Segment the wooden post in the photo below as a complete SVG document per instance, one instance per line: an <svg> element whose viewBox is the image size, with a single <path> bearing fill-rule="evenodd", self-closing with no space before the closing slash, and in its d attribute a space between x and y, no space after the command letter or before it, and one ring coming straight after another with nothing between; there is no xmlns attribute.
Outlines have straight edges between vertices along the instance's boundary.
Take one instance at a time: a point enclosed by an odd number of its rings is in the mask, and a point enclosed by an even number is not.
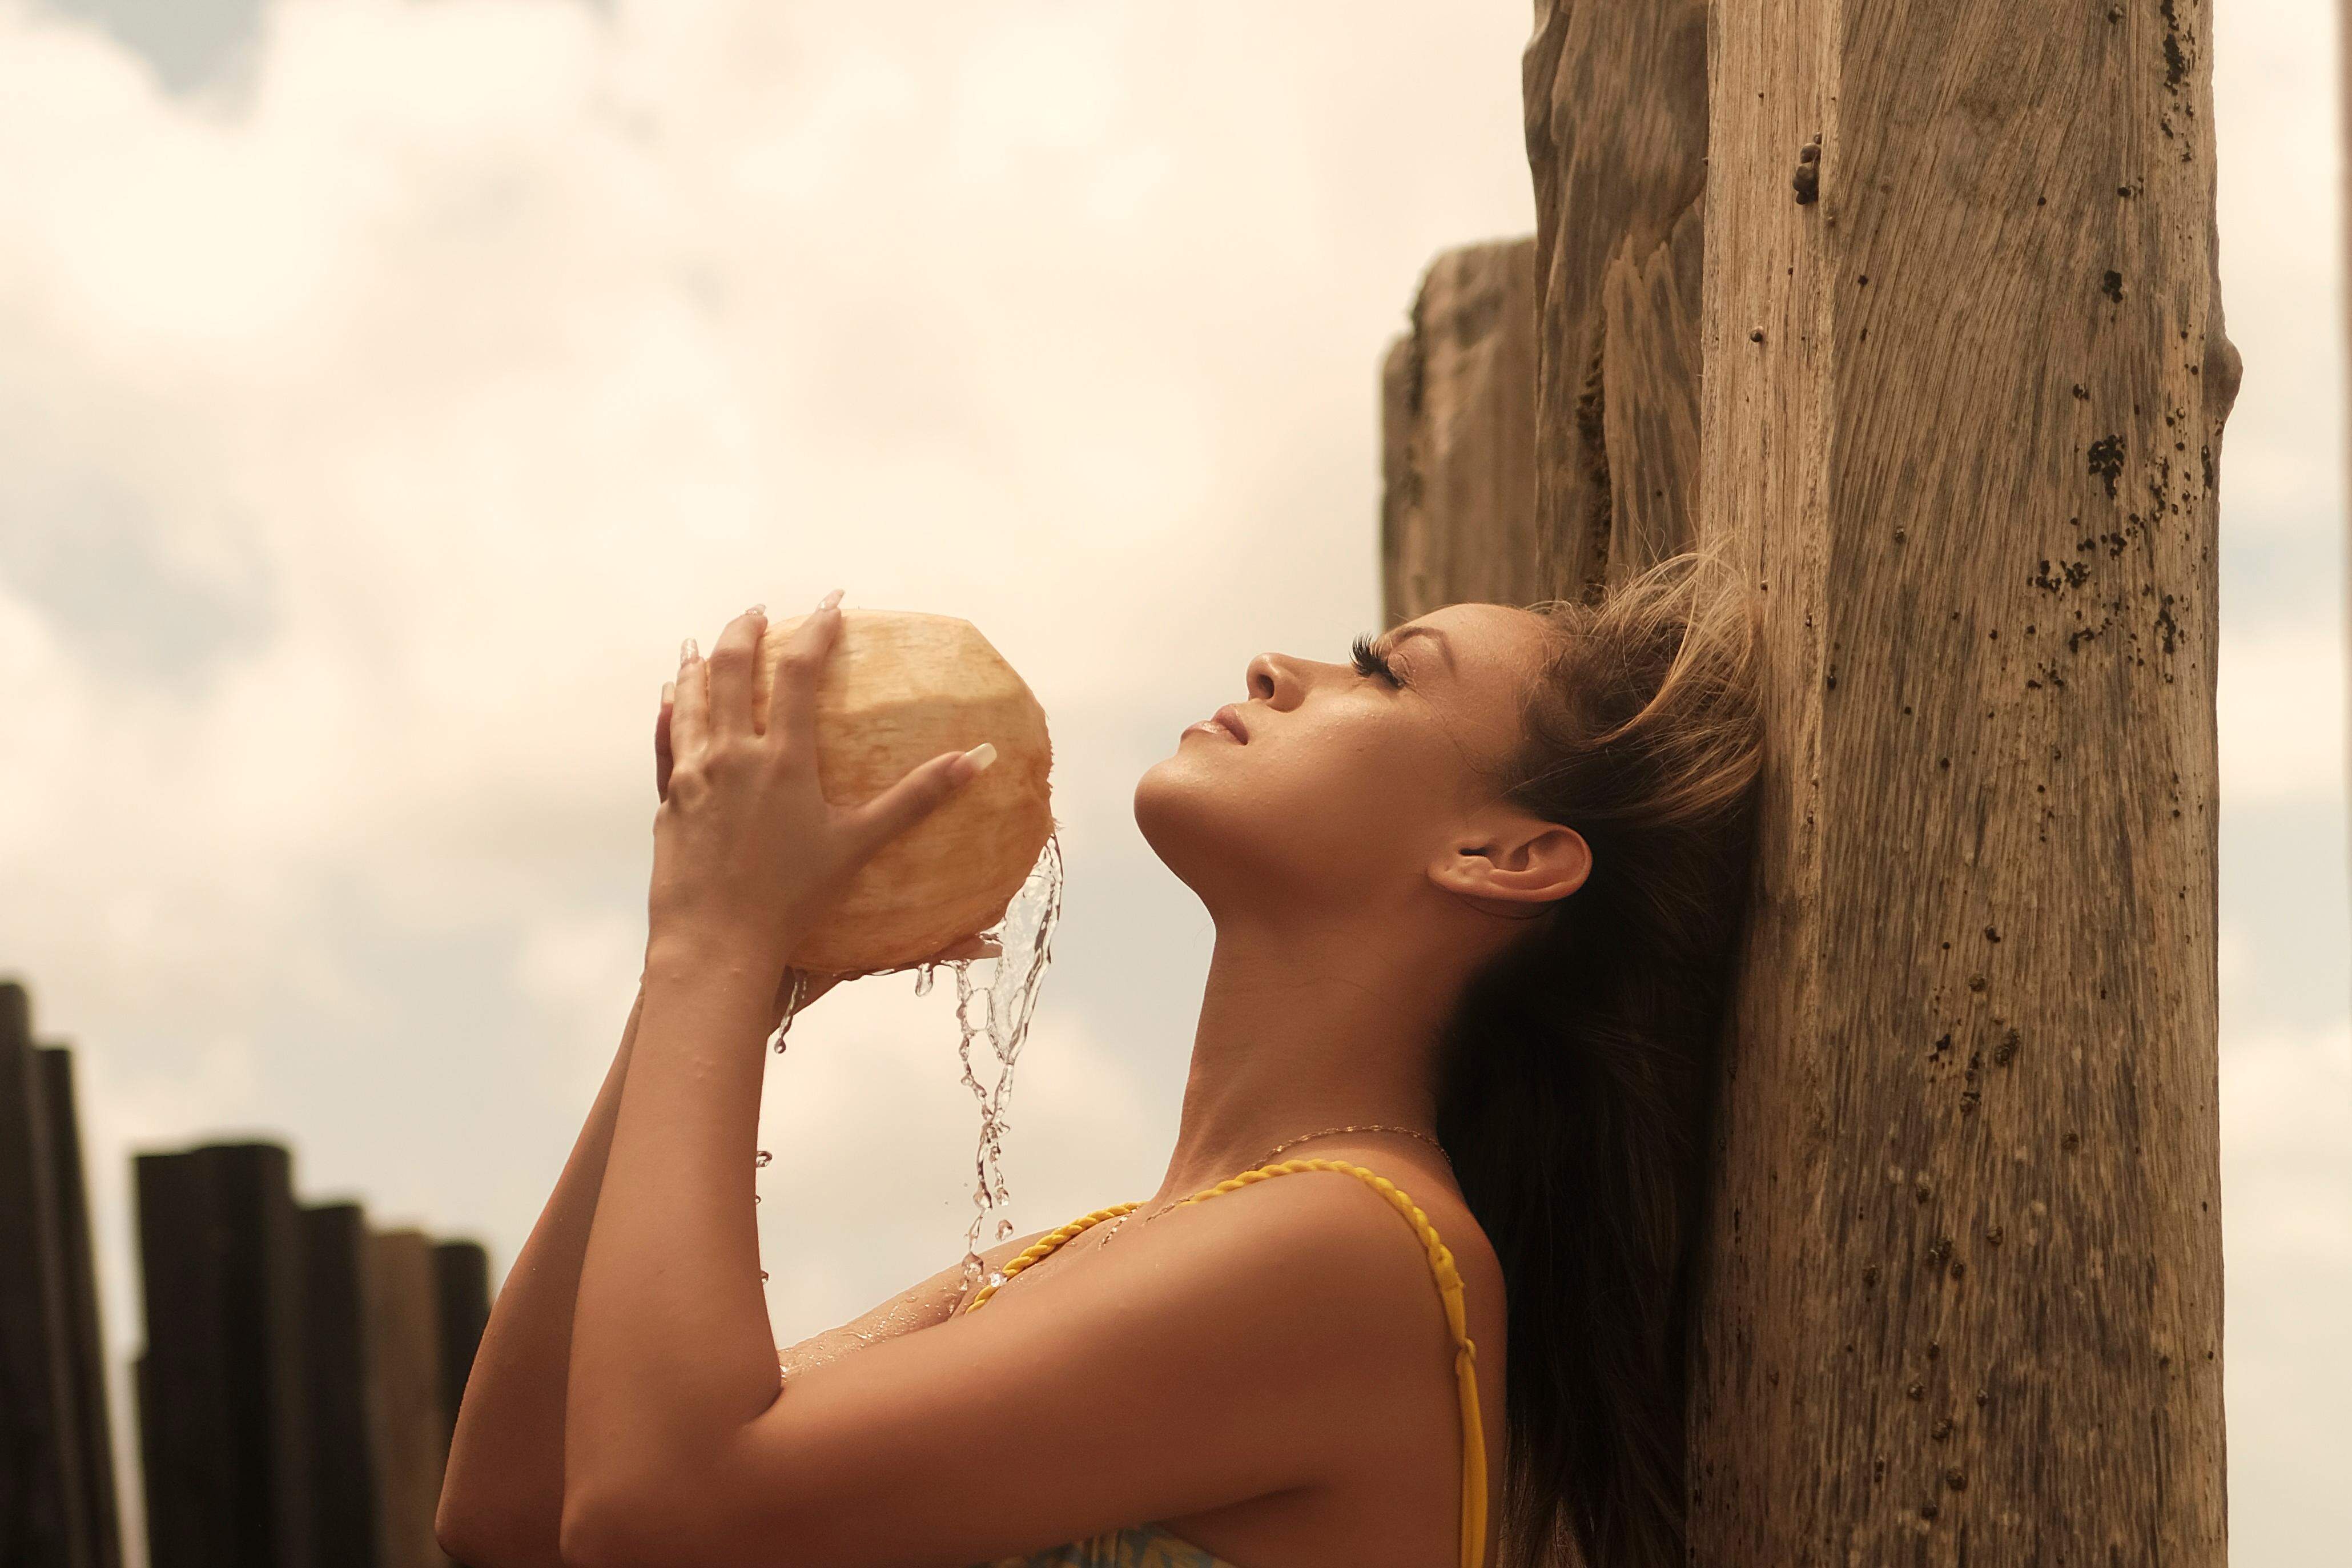
<svg viewBox="0 0 2352 1568"><path fill-rule="evenodd" d="M1538 555L1534 489L1535 241L1524 238L1447 251L1430 266L1413 300L1411 331L1391 343L1382 373L1383 494L1381 547L1384 610L1391 625L1459 600L1525 603L1545 596L1532 573Z"/></svg>
<svg viewBox="0 0 2352 1568"><path fill-rule="evenodd" d="M1448 251L1431 265L1414 301L1412 333L1392 344L1383 368L1383 615L1391 625L1447 603L1584 597L1697 542L1699 318L1706 133L1706 7L1704 0L1640 0L1608 7L1541 0L1523 64L1527 142L1538 207L1536 237Z"/></svg>
<svg viewBox="0 0 2352 1568"><path fill-rule="evenodd" d="M300 1210L304 1274L305 1373L313 1458L313 1529L320 1562L339 1568L379 1568L383 1560L377 1471L369 1407L369 1326L367 1317L367 1229L363 1208L357 1202L307 1205Z"/></svg>
<svg viewBox="0 0 2352 1568"><path fill-rule="evenodd" d="M121 1554L119 1510L105 1374L107 1357L103 1341L71 1049L61 1045L39 1047L58 1227L77 1436L79 1440L85 1538L92 1568L120 1568Z"/></svg>
<svg viewBox="0 0 2352 1568"><path fill-rule="evenodd" d="M2225 1558L2216 985L2215 490L2222 426L2238 383L2216 279L2209 10L2203 0L2127 6L1792 0L1717 9L1706 228L1700 511L1734 534L1765 609L1769 735L1757 899L1736 1003L1694 1386L1691 1561L1702 1563L2223 1563Z"/></svg>
<svg viewBox="0 0 2352 1568"><path fill-rule="evenodd" d="M2217 1097L2215 529L2220 438L2240 377L2219 300L2208 12L2201 0L2064 12L2001 0L1990 10L1890 0L1864 15L1832 0L1715 9L1686 0L1601 7L1540 0L1522 75L1537 200L1533 559L1471 563L1445 536L1498 537L1475 507L1430 506L1423 426L1471 451L1504 395L1441 391L1401 346L1387 364L1384 559L1391 620L1456 599L1582 595L1724 530L1753 579L1765 618L1768 747L1756 897L1733 1005L1694 1371L1690 1559L1696 1563L2222 1563L2224 1557Z"/></svg>
<svg viewBox="0 0 2352 1568"><path fill-rule="evenodd" d="M313 1564L299 1226L285 1148L255 1142L135 1156L135 1168L148 1345L142 1383L150 1552L152 1568L310 1568Z"/></svg>
<svg viewBox="0 0 2352 1568"><path fill-rule="evenodd" d="M453 1438L455 1422L490 1310L487 1251L479 1243L465 1240L436 1242L433 1250L437 1301L442 1382L441 1410L444 1450Z"/></svg>
<svg viewBox="0 0 2352 1568"><path fill-rule="evenodd" d="M78 1365L77 1289L68 1279L75 1259L58 1192L59 1155L54 1145L55 1119L48 1102L50 1081L32 1037L29 997L22 984L0 983L0 1563L29 1568L97 1568L92 1489L79 1396L87 1376Z"/></svg>
<svg viewBox="0 0 2352 1568"><path fill-rule="evenodd" d="M434 1527L454 1419L443 1415L439 1300L430 1239L418 1229L375 1231L368 1237L367 1268L372 1440L378 1468L377 1490L383 1568L451 1568L436 1538Z"/></svg>
<svg viewBox="0 0 2352 1568"><path fill-rule="evenodd" d="M1536 576L1545 597L1582 598L1697 542L1698 326L1708 127L1707 0L1624 0L1611 5L1538 0L1534 31L1522 60L1523 110L1538 218L1534 261L1538 320L1535 389Z"/></svg>

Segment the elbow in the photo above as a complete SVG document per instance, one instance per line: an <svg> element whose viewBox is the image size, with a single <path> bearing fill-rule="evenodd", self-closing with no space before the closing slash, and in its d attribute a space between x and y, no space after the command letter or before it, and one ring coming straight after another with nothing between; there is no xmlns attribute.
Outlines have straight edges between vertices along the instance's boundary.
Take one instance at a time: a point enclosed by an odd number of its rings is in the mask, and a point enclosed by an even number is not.
<svg viewBox="0 0 2352 1568"><path fill-rule="evenodd" d="M675 1534L664 1529L644 1502L645 1492L567 1487L561 1517L558 1547L562 1568L657 1568L678 1562L678 1542Z"/></svg>
<svg viewBox="0 0 2352 1568"><path fill-rule="evenodd" d="M488 1510L445 1480L433 1523L436 1543L452 1563L467 1564L468 1568L562 1568L559 1537L546 1518L520 1518L513 1509Z"/></svg>
<svg viewBox="0 0 2352 1568"><path fill-rule="evenodd" d="M609 1542L608 1515L602 1503L592 1505L585 1499L567 1490L559 1532L559 1553L562 1568L595 1568L614 1560Z"/></svg>

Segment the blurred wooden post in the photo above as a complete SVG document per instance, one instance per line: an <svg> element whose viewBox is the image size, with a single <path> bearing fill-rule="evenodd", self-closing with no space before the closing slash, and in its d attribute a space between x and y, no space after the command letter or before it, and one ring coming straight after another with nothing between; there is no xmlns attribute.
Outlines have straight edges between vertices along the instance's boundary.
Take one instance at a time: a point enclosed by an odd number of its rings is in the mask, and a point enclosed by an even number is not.
<svg viewBox="0 0 2352 1568"><path fill-rule="evenodd" d="M64 1278L77 1433L79 1442L85 1526L92 1568L120 1568L121 1558L120 1519L105 1374L107 1356L103 1340L71 1050L59 1045L40 1047Z"/></svg>
<svg viewBox="0 0 2352 1568"><path fill-rule="evenodd" d="M357 1202L305 1205L301 1210L305 1297L305 1372L313 1457L313 1531L321 1568L379 1568L383 1560L378 1476L369 1405L369 1327L367 1316L367 1228L363 1208Z"/></svg>
<svg viewBox="0 0 2352 1568"><path fill-rule="evenodd" d="M301 1238L286 1149L254 1142L135 1156L135 1166L148 1344L142 1383L151 1568L312 1568L312 1509L304 1367Z"/></svg>
<svg viewBox="0 0 2352 1568"><path fill-rule="evenodd" d="M69 1155L76 1167L70 1204L79 1209L78 1152L57 1147L58 1110L50 1104L53 1079L32 1038L29 996L21 984L0 983L0 1562L16 1568L100 1568L102 1562L97 1493L102 1484L88 1469L91 1451L82 1398L99 1369L80 1364L89 1349L79 1321L79 1308L94 1299L92 1281L74 1279L74 1269L89 1263L85 1214L68 1217L60 1176Z"/></svg>
<svg viewBox="0 0 2352 1568"><path fill-rule="evenodd" d="M443 1439L445 1452L454 1436L455 1421L487 1321L490 1305L487 1251L478 1242L449 1239L434 1245L441 1354Z"/></svg>
<svg viewBox="0 0 2352 1568"><path fill-rule="evenodd" d="M2222 1564L2225 1559L2216 989L2216 489L2221 429L2239 380L2216 278L2209 6L2198 0L2135 6L1800 3L1717 9L1706 246L1700 510L1732 533L1765 615L1768 746L1757 900L1732 1025L1709 1273L1694 1373L1692 1562Z"/></svg>
<svg viewBox="0 0 2352 1568"><path fill-rule="evenodd" d="M451 1568L433 1530L455 1417L444 1415L439 1298L430 1238L415 1228L372 1232L366 1243L372 1437L377 1466L382 1568Z"/></svg>

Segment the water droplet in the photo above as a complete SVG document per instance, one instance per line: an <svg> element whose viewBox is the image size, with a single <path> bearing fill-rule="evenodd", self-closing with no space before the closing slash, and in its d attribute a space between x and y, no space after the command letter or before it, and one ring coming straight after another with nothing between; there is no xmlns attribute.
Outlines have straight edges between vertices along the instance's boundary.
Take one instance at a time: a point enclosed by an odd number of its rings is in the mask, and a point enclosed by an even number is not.
<svg viewBox="0 0 2352 1568"><path fill-rule="evenodd" d="M1006 1110L1019 1052L1027 1034L1060 911L1063 879L1062 854L1056 829L1020 892L1009 902L998 930L984 933L1002 949L988 986L975 990L969 961L953 961L962 1081L979 1101L981 1115L974 1164L974 1215L967 1230L966 1279L977 1281L983 1268L977 1247L990 1211L1008 1205L1012 1194L1002 1170L1003 1144L1013 1124ZM973 1071L971 1046L977 1037L985 1037L998 1064L992 1085L983 1086ZM1013 1223L1000 1216L996 1232L1000 1241L1013 1230ZM930 966L927 964L917 993L928 987Z"/></svg>
<svg viewBox="0 0 2352 1568"><path fill-rule="evenodd" d="M771 1152L764 1150L758 1150L755 1156L755 1166L759 1168L765 1168L772 1163L772 1155Z"/></svg>
<svg viewBox="0 0 2352 1568"><path fill-rule="evenodd" d="M769 1272L762 1268L760 1272L760 1278L764 1283L769 1278Z"/></svg>

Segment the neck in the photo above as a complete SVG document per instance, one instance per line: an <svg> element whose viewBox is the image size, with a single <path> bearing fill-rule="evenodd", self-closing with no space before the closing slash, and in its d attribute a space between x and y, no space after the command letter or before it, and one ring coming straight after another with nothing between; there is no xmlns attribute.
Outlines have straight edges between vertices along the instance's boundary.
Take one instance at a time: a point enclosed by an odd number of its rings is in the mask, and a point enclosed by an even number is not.
<svg viewBox="0 0 2352 1568"><path fill-rule="evenodd" d="M1219 922L1191 1061L1178 1135L1156 1204L1187 1196L1266 1162L1275 1145L1329 1128L1373 1123L1435 1135L1435 1036L1458 988L1459 974L1427 951L1411 952L1392 914L1349 928ZM1303 1141L1273 1159L1336 1157L1331 1151L1360 1141L1444 1167L1439 1150L1402 1133L1360 1131Z"/></svg>

